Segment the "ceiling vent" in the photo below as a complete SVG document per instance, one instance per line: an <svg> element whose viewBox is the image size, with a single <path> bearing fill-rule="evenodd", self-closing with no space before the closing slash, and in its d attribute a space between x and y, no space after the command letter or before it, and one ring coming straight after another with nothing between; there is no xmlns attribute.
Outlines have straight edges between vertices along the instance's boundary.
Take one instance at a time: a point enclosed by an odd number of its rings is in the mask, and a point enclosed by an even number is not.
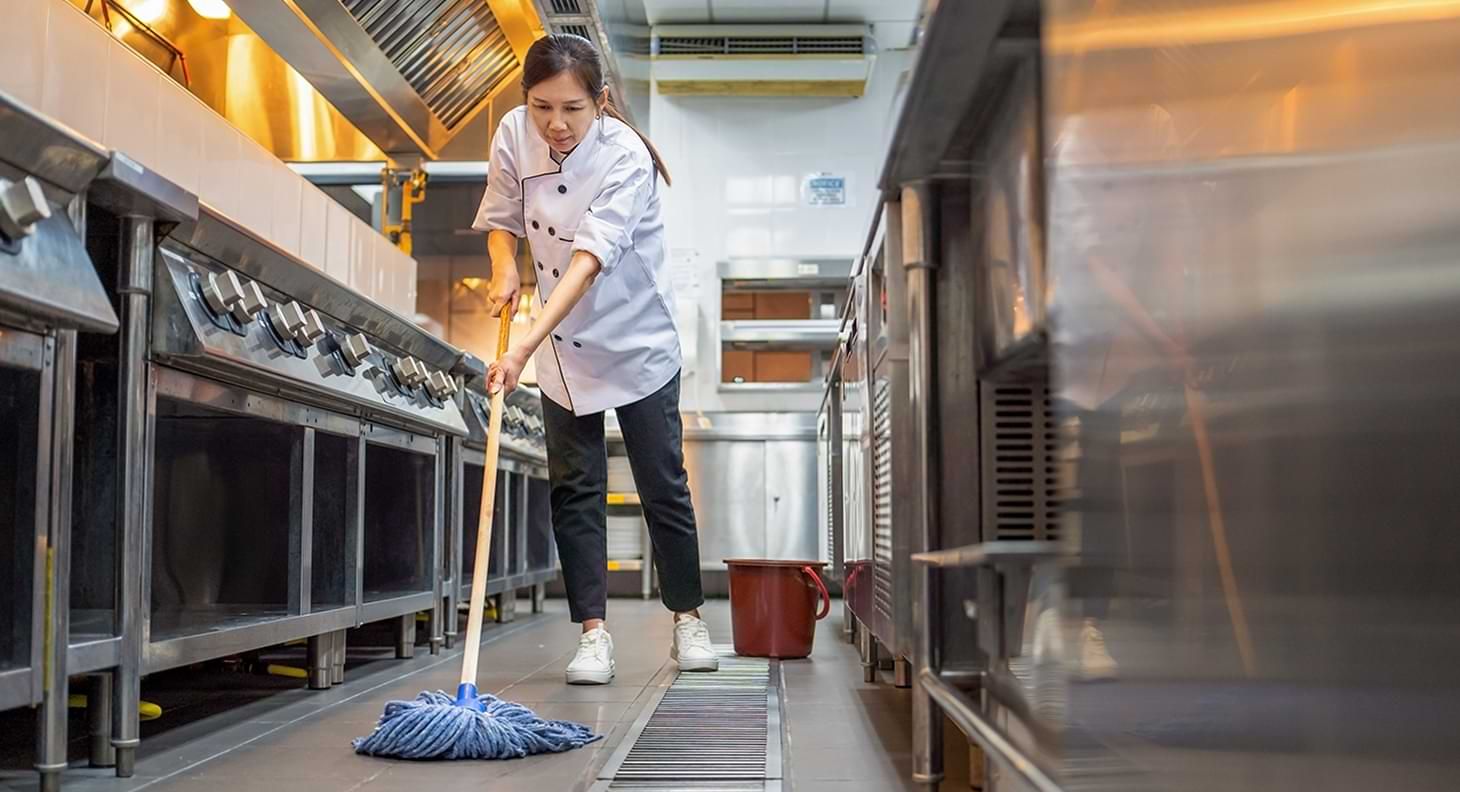
<svg viewBox="0 0 1460 792"><path fill-rule="evenodd" d="M855 97L864 94L873 54L869 29L860 25L715 25L707 26L655 26L652 31L653 80L661 94L672 95L816 96Z"/></svg>

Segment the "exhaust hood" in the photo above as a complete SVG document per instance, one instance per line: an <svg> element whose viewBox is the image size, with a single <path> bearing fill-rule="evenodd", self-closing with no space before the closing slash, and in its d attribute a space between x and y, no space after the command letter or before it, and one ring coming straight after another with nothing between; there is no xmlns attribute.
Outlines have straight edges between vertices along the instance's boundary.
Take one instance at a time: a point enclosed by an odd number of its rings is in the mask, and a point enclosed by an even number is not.
<svg viewBox="0 0 1460 792"><path fill-rule="evenodd" d="M343 115L383 151L395 158L437 159L443 147L504 89L519 83L521 59L542 28L530 3L519 0L230 0L234 11Z"/></svg>

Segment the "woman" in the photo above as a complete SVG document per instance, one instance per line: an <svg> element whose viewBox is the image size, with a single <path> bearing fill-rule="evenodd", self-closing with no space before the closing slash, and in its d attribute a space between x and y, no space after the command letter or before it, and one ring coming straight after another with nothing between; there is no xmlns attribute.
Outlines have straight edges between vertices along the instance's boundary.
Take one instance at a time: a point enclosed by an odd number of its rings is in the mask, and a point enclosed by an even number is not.
<svg viewBox="0 0 1460 792"><path fill-rule="evenodd" d="M515 307L520 286L515 261L518 239L526 235L533 256L541 311L530 332L489 369L489 388L513 389L527 360L534 355L543 402L550 475L552 517L572 618L584 631L566 675L569 684L607 684L614 676L613 642L605 626L607 587L606 497L607 465L603 411L616 411L649 527L664 603L676 619L671 654L683 671L717 671L718 659L697 609L703 603L696 524L683 463L681 418L678 410L681 351L673 316L657 182L670 179L654 146L612 108L597 52L585 38L553 34L534 43L524 62L526 102L502 119L494 142L486 192L473 228L487 231L492 268L492 313Z"/></svg>

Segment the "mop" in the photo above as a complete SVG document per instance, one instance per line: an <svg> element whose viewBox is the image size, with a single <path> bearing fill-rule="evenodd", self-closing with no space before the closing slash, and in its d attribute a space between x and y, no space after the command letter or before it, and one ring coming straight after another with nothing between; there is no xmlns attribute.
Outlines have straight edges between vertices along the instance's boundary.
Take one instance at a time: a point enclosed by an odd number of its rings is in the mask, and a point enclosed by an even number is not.
<svg viewBox="0 0 1460 792"><path fill-rule="evenodd" d="M357 754L415 760L440 759L508 759L575 749L600 739L586 726L574 722L542 719L526 707L477 690L476 684L489 558L497 465L505 390L492 394L474 569L479 570L473 580L460 684L454 697L444 692L422 692L414 701L390 701L372 734L352 742ZM506 351L510 332L511 312L503 308L497 350L499 360Z"/></svg>

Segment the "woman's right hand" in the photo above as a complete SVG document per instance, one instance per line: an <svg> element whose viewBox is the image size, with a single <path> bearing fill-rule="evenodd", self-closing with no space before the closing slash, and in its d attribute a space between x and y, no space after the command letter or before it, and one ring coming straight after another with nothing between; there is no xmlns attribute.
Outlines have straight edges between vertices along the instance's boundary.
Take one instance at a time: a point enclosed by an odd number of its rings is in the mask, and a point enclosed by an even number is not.
<svg viewBox="0 0 1460 792"><path fill-rule="evenodd" d="M502 310L515 311L520 291L520 280L515 267L515 262L509 262L503 266L493 266L494 274L489 285L489 312L491 316L500 316Z"/></svg>

